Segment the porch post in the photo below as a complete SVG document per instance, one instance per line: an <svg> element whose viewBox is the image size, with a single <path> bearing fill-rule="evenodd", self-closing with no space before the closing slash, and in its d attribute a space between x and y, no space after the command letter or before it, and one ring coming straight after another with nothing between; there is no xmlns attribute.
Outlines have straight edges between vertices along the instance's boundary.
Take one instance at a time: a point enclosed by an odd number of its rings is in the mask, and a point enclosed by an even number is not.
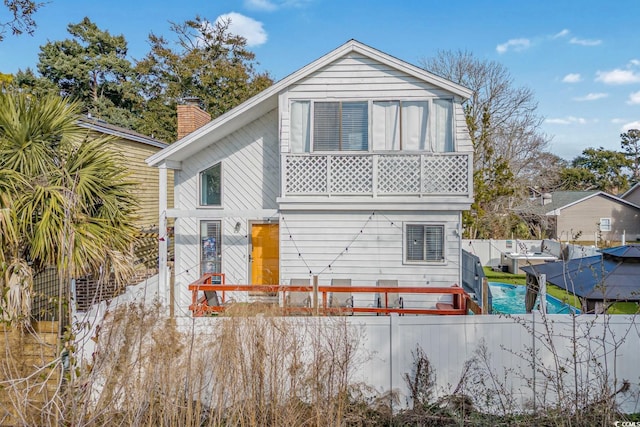
<svg viewBox="0 0 640 427"><path fill-rule="evenodd" d="M164 304L168 304L167 297L168 286L167 255L168 242L167 217L167 180L167 165L164 163L159 166L159 214L158 233L159 237L158 248L158 299Z"/></svg>

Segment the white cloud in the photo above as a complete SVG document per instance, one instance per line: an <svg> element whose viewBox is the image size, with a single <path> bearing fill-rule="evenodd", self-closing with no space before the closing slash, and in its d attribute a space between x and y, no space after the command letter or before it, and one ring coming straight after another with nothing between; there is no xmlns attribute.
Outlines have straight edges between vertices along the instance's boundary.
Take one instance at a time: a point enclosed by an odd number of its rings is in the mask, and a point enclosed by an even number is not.
<svg viewBox="0 0 640 427"><path fill-rule="evenodd" d="M611 121L612 124L616 124L625 123L626 121L626 120L621 118L615 118L611 119Z"/></svg>
<svg viewBox="0 0 640 427"><path fill-rule="evenodd" d="M581 39L574 37L569 41L570 44L574 44L584 46L597 46L601 44L603 40L591 39Z"/></svg>
<svg viewBox="0 0 640 427"><path fill-rule="evenodd" d="M562 30L556 34L551 37L555 39L567 36L570 32L568 29L564 29Z"/></svg>
<svg viewBox="0 0 640 427"><path fill-rule="evenodd" d="M267 34L264 29L262 23L246 16L235 12L221 15L216 19L216 22L229 20L229 31L230 33L244 37L247 41L247 47L263 45L267 40Z"/></svg>
<svg viewBox="0 0 640 427"><path fill-rule="evenodd" d="M623 131L621 132L626 132L630 130L631 129L640 129L640 120L632 122L623 125L621 129Z"/></svg>
<svg viewBox="0 0 640 427"><path fill-rule="evenodd" d="M606 93L590 93L584 96L574 98L574 100L579 101L592 101L604 98L605 98L609 95Z"/></svg>
<svg viewBox="0 0 640 427"><path fill-rule="evenodd" d="M247 9L251 10L268 11L274 11L279 7L275 3L269 0L245 0L244 5Z"/></svg>
<svg viewBox="0 0 640 427"><path fill-rule="evenodd" d="M640 82L640 74L636 73L631 70L616 69L609 71L598 71L596 74L596 81L602 82L606 84L625 84L636 83Z"/></svg>
<svg viewBox="0 0 640 427"><path fill-rule="evenodd" d="M629 95L629 100L626 102L631 105L635 105L640 104L640 91L636 91L638 92L634 92Z"/></svg>
<svg viewBox="0 0 640 427"><path fill-rule="evenodd" d="M303 7L310 3L313 0L244 0L244 7L250 10L271 12L281 8L294 8Z"/></svg>
<svg viewBox="0 0 640 427"><path fill-rule="evenodd" d="M505 43L501 44L496 47L496 51L500 54L506 53L508 50L521 51L528 49L530 47L531 43L529 39L521 38L519 39L513 39L509 40Z"/></svg>
<svg viewBox="0 0 640 427"><path fill-rule="evenodd" d="M569 83L577 83L583 80L580 74L578 73L569 73L571 74L567 74L562 80L562 82Z"/></svg>
<svg viewBox="0 0 640 427"><path fill-rule="evenodd" d="M551 124L569 125L572 124L587 124L587 119L571 116L569 116L565 118L556 118L546 119L545 122Z"/></svg>

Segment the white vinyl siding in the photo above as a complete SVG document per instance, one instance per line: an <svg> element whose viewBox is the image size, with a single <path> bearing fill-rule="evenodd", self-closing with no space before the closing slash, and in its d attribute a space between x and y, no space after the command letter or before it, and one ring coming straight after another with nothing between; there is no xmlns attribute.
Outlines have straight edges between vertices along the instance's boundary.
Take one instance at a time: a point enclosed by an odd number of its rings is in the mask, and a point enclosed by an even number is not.
<svg viewBox="0 0 640 427"><path fill-rule="evenodd" d="M175 222L175 285L177 306L186 307L192 300L187 285L200 277L201 269L200 263L202 247L201 236L201 221L219 221L221 230L221 267L228 283L248 283L247 264L248 254L246 240L248 219L254 219L255 212L275 212L278 205L276 201L280 191L280 182L277 110L275 109L195 154L182 162L182 169L176 172L176 210L182 212ZM218 209L203 208L200 203L199 173L217 163L223 163L222 184L222 206ZM272 213L257 214L259 218L270 217ZM234 231L238 221L241 225L239 232ZM199 212L190 216L189 211Z"/></svg>
<svg viewBox="0 0 640 427"><path fill-rule="evenodd" d="M291 105L299 101L321 100L342 101L356 101L381 102L438 100L443 103L450 104L451 140L451 149L445 151L469 152L473 151L463 109L459 99L450 92L413 76L408 75L386 64L382 64L370 58L354 53L341 58L312 74L303 80L297 82L281 94L280 104L283 109L281 134L283 138L282 143L287 152L293 152L293 142L290 148L290 126L293 126L294 114ZM429 151L440 151L436 148L442 145L437 140L437 126L433 121L437 113L435 103L430 101L429 111L431 123ZM379 139L372 138L375 134L379 135L377 127L379 121L373 117L377 114L371 105L370 144L374 151L383 150L373 146L374 142L379 143ZM399 149L393 146L392 150Z"/></svg>
<svg viewBox="0 0 640 427"><path fill-rule="evenodd" d="M323 212L283 211L280 224L282 235L280 248L281 262L281 278L285 284L292 278L300 278L318 275L320 285L329 284L331 278L351 278L353 286L374 286L378 279L398 279L400 286L450 286L459 282L459 260L460 244L455 232L459 219L458 212L378 212L374 213L357 211L347 212L328 211ZM444 243L442 256L447 260L453 260L457 262L444 262L441 258L434 269L434 263L416 262L407 263L404 259L404 223L417 224L426 219L442 227Z"/></svg>

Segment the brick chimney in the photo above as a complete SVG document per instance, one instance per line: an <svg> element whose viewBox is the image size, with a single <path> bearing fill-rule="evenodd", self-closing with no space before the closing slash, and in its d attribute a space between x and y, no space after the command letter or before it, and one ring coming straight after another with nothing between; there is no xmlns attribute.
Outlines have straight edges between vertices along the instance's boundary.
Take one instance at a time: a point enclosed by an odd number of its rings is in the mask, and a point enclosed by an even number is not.
<svg viewBox="0 0 640 427"><path fill-rule="evenodd" d="M177 105L177 138L179 140L194 131L211 121L211 116L200 107L200 99L194 97L184 98L184 104Z"/></svg>

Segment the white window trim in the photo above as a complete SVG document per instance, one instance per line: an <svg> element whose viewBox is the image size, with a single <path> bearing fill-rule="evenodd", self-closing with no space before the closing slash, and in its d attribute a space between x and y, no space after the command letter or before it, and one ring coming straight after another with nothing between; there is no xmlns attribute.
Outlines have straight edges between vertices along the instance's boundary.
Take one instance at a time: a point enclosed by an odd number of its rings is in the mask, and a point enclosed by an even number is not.
<svg viewBox="0 0 640 427"><path fill-rule="evenodd" d="M309 119L310 133L310 152L313 153L327 154L354 153L371 153L372 151L371 141L372 121L371 115L372 105L372 100L352 99L317 99L315 100L308 100L310 103ZM367 150L357 150L321 151L315 151L315 144L314 132L315 122L315 103L330 103L332 102L345 103L353 103L357 102L360 103L367 102Z"/></svg>
<svg viewBox="0 0 640 427"><path fill-rule="evenodd" d="M202 227L204 223L216 222L220 225L218 227L220 234L219 238L217 242L218 248L220 272L224 272L223 265L223 260L224 258L222 249L222 245L223 229L224 223L222 219L203 219L198 222L198 246L199 260L198 271L199 277L203 276L202 275L203 267L204 259L203 261L202 240L203 237L202 232Z"/></svg>
<svg viewBox="0 0 640 427"><path fill-rule="evenodd" d="M199 170L198 171L196 176L197 184L197 208L219 210L223 208L224 204L224 190L223 192L224 184L224 166L222 161L217 161ZM202 185L201 174L205 171L217 165L220 164L220 205L202 205Z"/></svg>
<svg viewBox="0 0 640 427"><path fill-rule="evenodd" d="M446 255L447 251L447 241L446 237L447 231L447 227L445 223L439 222L408 221L403 223L402 235L403 255L402 263L406 265L435 265L440 266L449 264L448 263ZM407 260L407 225L437 226L441 226L443 230L442 247L443 258L441 261Z"/></svg>
<svg viewBox="0 0 640 427"><path fill-rule="evenodd" d="M599 225L599 231L604 232L610 232L612 228L612 222L610 217L606 217L608 218L600 218ZM604 226L603 222L604 220L607 224L608 225Z"/></svg>

